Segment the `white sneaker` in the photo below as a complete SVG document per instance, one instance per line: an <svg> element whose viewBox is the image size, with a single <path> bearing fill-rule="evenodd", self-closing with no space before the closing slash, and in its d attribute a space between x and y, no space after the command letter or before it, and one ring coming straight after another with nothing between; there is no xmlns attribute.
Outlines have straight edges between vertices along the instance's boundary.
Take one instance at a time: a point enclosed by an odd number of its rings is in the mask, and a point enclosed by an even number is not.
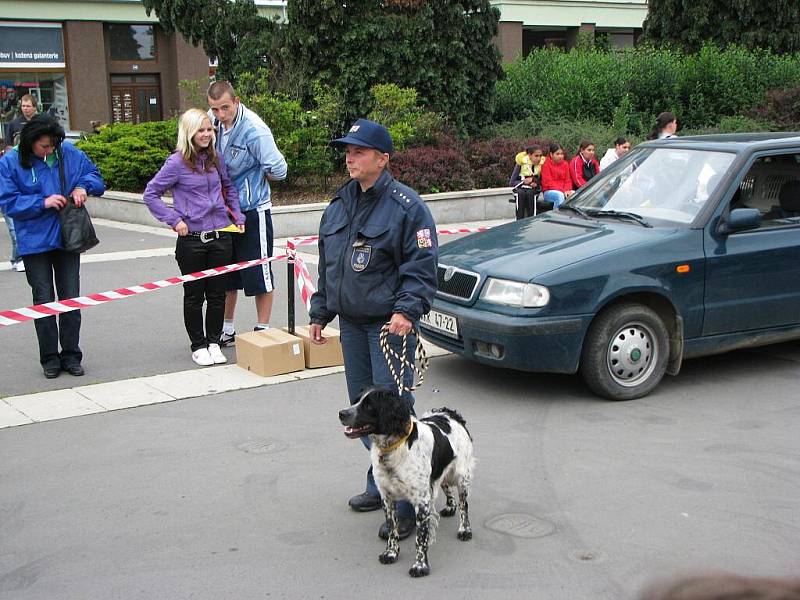
<svg viewBox="0 0 800 600"><path fill-rule="evenodd" d="M22 260L21 260L14 263L13 262L11 267L13 271L20 272L25 272L25 266Z"/></svg>
<svg viewBox="0 0 800 600"><path fill-rule="evenodd" d="M208 351L212 359L214 364L223 364L227 362L227 358L225 356L221 351L219 344L209 344Z"/></svg>
<svg viewBox="0 0 800 600"><path fill-rule="evenodd" d="M197 364L201 366L208 366L213 365L215 361L213 359L210 353L208 348L200 348L192 353L192 360Z"/></svg>

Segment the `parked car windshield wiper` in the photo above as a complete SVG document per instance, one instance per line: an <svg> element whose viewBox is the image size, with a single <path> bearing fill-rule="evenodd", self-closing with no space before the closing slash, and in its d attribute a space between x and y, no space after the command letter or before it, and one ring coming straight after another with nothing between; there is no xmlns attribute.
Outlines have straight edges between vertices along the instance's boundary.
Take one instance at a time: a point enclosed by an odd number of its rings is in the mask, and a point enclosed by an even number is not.
<svg viewBox="0 0 800 600"><path fill-rule="evenodd" d="M588 219L589 217L586 212L582 209L572 205L568 204L562 204L557 210L569 210L574 212L584 218Z"/></svg>
<svg viewBox="0 0 800 600"><path fill-rule="evenodd" d="M647 228L652 228L653 226L645 219L636 213L612 210L592 210L584 212L592 217L610 217L625 220L631 220L636 222Z"/></svg>

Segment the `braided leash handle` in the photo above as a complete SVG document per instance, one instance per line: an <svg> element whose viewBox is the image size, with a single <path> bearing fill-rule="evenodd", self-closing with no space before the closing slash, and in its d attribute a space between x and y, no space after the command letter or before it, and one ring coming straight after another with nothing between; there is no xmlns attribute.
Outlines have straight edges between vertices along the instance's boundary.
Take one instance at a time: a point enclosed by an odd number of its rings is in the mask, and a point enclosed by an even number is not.
<svg viewBox="0 0 800 600"><path fill-rule="evenodd" d="M408 335L402 336L401 355L394 351L390 346L388 341L389 331L389 323L387 322L382 327L379 338L379 343L391 374L398 387L398 392L401 396L404 391L413 391L422 386L424 379L424 373L428 368L428 358L420 339L417 329L411 330L416 336L415 360L410 361L406 360ZM406 368L410 368L418 377L418 382L410 387L404 386L404 379ZM399 371L394 367L394 361L398 362L400 366ZM415 364L418 357L419 367Z"/></svg>

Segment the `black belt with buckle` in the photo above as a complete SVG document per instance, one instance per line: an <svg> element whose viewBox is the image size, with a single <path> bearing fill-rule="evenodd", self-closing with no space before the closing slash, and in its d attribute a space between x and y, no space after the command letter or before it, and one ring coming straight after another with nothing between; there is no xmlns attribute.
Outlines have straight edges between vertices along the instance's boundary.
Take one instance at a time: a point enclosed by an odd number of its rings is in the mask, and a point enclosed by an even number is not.
<svg viewBox="0 0 800 600"><path fill-rule="evenodd" d="M188 236L194 237L198 237L202 243L207 243L213 240L220 239L222 233L218 231L205 231L203 232L188 232Z"/></svg>

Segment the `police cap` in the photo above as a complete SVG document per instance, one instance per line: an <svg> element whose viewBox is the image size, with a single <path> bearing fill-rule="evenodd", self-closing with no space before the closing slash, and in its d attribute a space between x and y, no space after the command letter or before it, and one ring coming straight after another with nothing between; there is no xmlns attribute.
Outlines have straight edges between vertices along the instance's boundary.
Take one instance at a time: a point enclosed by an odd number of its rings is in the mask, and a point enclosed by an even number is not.
<svg viewBox="0 0 800 600"><path fill-rule="evenodd" d="M387 129L382 125L373 121L365 119L358 119L351 127L345 137L333 140L330 144L334 146L342 146L350 144L375 149L381 152L391 154L393 153L393 143L390 135Z"/></svg>

